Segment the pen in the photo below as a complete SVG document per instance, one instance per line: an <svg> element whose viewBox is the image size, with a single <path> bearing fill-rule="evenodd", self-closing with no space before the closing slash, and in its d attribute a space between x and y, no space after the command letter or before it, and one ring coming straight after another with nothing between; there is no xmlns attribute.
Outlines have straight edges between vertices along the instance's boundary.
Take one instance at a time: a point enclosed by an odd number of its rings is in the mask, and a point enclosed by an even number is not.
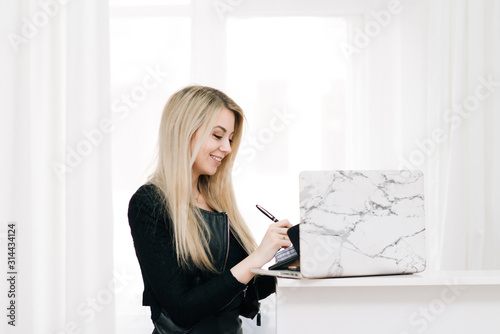
<svg viewBox="0 0 500 334"><path fill-rule="evenodd" d="M279 220L276 218L270 213L265 209L259 205L256 205L257 209L258 209L265 215L274 222L278 222Z"/></svg>

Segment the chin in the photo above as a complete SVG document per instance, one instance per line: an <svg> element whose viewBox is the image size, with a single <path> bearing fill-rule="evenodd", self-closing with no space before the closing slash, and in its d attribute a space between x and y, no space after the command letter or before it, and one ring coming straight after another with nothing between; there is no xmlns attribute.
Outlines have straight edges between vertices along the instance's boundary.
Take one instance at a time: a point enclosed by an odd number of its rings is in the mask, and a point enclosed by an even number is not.
<svg viewBox="0 0 500 334"><path fill-rule="evenodd" d="M211 176L215 174L217 171L217 169L213 169L215 170L206 170L203 174L203 175L207 175Z"/></svg>

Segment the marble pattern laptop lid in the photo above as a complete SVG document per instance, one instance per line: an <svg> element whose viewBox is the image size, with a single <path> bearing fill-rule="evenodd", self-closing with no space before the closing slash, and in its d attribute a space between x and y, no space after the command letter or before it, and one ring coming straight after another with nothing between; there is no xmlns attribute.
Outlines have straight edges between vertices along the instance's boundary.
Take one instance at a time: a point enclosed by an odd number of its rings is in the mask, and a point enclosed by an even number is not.
<svg viewBox="0 0 500 334"><path fill-rule="evenodd" d="M301 259L301 272L303 276L312 278L414 273L425 270L425 224L423 175L421 171L311 171L301 172L299 177L301 226L300 235Z"/></svg>

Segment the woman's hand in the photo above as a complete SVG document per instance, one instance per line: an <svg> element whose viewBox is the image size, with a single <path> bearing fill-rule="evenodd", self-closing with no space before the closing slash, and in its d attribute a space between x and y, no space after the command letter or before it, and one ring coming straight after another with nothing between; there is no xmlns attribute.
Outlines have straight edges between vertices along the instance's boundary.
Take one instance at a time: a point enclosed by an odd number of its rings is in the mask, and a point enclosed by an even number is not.
<svg viewBox="0 0 500 334"><path fill-rule="evenodd" d="M235 278L242 283L247 284L252 279L254 275L250 270L260 268L265 264L270 261L281 247L285 248L291 246L291 243L287 234L287 229L293 226L286 218L276 223L272 223L269 227L263 238L261 243L253 253L232 268L231 271Z"/></svg>
<svg viewBox="0 0 500 334"><path fill-rule="evenodd" d="M291 246L291 242L287 234L287 229L293 226L286 218L276 223L270 224L266 233L263 238L261 243L255 251L255 255L260 259L262 263L261 266L270 261L274 256L279 249L283 247L284 248Z"/></svg>

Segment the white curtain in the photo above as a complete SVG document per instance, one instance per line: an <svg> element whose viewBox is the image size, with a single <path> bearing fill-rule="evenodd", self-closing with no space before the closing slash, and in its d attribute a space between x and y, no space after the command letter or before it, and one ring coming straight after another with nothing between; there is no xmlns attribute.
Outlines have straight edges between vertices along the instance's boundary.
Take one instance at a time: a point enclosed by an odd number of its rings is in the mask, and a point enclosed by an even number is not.
<svg viewBox="0 0 500 334"><path fill-rule="evenodd" d="M348 125L348 168L376 169L406 168L424 170L426 179L426 214L428 246L428 266L432 270L500 269L500 211L495 203L500 202L500 179L498 175L500 156L500 118L498 114L500 103L500 24L500 4L494 0L471 1L402 1L390 12L389 2L373 2L371 6L365 8L362 22L351 21L351 44L359 48L359 52L353 53L349 65L353 73ZM362 30L367 37L359 37Z"/></svg>
<svg viewBox="0 0 500 334"><path fill-rule="evenodd" d="M123 273L113 273L112 208L111 196L109 135L112 129L109 119L108 1L93 0L85 1L53 0L37 1L18 1L2 1L0 6L1 82L0 93L2 104L0 127L2 164L0 175L1 183L0 220L2 236L2 259L6 259L7 223L16 223L15 268L15 296L9 298L8 303L15 303L15 327L3 320L0 325L1 333L114 333L114 292ZM3 278L0 284L4 302L9 287ZM5 279L7 269L1 274Z"/></svg>
<svg viewBox="0 0 500 334"><path fill-rule="evenodd" d="M146 101L115 129L110 109L107 1L25 0L0 3L0 100L4 103L0 113L1 179L0 224L1 258L6 258L9 223L16 223L16 328L1 322L2 333L113 333L115 329L115 297L133 293L133 299L121 298L141 311L138 317L145 320L144 332L150 331L149 311L141 306L142 284L125 217L127 202L137 185L129 186L116 204L123 237L127 242L120 262L136 266L132 276L125 265L113 271L113 235L111 189L110 136L115 137L115 151L135 160L155 142L140 142L151 134L167 95L190 81L222 88L243 105L251 121L262 117L262 122L249 122L252 132L259 134L277 114L270 107L279 106L279 115L294 114L285 130L275 134L274 140L252 157L248 174L235 175L236 184L250 179L253 185L236 189L242 211L259 238L260 215L253 207L268 197L273 214L297 220L295 169L376 169L417 168L426 172L426 199L430 269L500 269L500 250L500 130L500 3L493 0L386 1L368 0L326 2L321 0L227 1L228 6L214 7L222 2L198 0L184 3L191 9L165 10L165 17L136 19L136 24L183 20L183 34L191 28L191 70L176 52L179 43L143 52L152 57L150 65L165 73L171 67L172 73ZM241 27L247 18L336 16L345 19L349 32L349 43L359 49L339 65L349 68L349 82L344 86L326 86L325 100L316 99L324 108L325 124L310 126L306 106L293 102L283 92L294 85L295 75L254 88L261 96L272 97L269 107L264 103L248 109L244 99L253 99L244 77L234 79L235 49L231 43L237 38L226 30L229 25ZM257 328L252 320L245 323L245 329L257 333L274 332L272 297L264 303L265 326ZM300 73L308 73L311 60L289 53ZM124 179L135 178L138 173L125 163L120 165L119 176ZM155 29L154 45L161 45L167 28ZM128 135L143 122L149 127L136 137ZM294 39L283 32L283 40L267 41L268 45ZM2 294L11 289L6 280L0 280ZM134 49L123 37L124 52ZM253 59L249 59L244 66L261 66ZM317 141L310 139L310 133L322 134ZM119 95L132 89L115 87ZM368 28L368 38L359 37ZM134 332L136 327L121 325ZM2 261L4 275L9 271ZM116 70L126 72L128 66Z"/></svg>
<svg viewBox="0 0 500 334"><path fill-rule="evenodd" d="M121 305L136 305L139 309L123 311L123 319L134 313L135 323L121 322L121 333L147 332L151 326L148 309L140 311L142 284L131 241L125 214L129 198L142 181L137 179L139 166L148 164L143 154L154 146L156 126L161 109L168 95L183 84L195 83L211 85L224 90L244 108L248 121L248 132L239 157L241 169L234 177L238 205L259 241L267 227L265 219L255 208L255 204L262 204L277 216L290 219L294 223L299 222L297 174L302 169L420 169L425 172L428 251L429 270L472 269L499 269L500 217L495 205L499 200L499 144L498 88L455 128L451 129L449 110L472 94L481 80L499 80L498 42L500 17L498 1L403 0L399 1L367 0L324 1L314 0L190 1L182 1L188 8L148 8L138 1L130 8L115 8L121 25L145 28L133 45L150 37L152 46L140 43L144 59L170 59L161 68L171 67L174 71L160 88L136 108L121 136L115 132L116 146L123 153L117 159L123 181L123 193L117 207L117 225L122 227L122 239L128 241L117 255L122 262L134 267L136 285L127 286ZM244 319L244 329L251 333L271 333L275 331L274 300L272 296L263 302L263 327L256 327L255 322ZM147 33L148 23L158 20L172 24L179 18L188 20L192 30L179 24L176 34L191 42L191 48L178 48L183 43L164 37L170 26ZM341 49L337 27L345 23L348 31L347 42L358 50L351 55L337 57ZM117 74L139 63L127 43L123 42L123 49L116 49L116 54L132 54L130 64L116 69ZM190 57L191 67L172 57L172 53L184 60ZM280 130L272 132L274 122L279 119ZM116 84L118 93L130 91ZM335 74L325 79L317 72ZM482 96L490 92L481 87ZM137 76L129 82L137 83Z"/></svg>
<svg viewBox="0 0 500 334"><path fill-rule="evenodd" d="M428 150L435 150L436 154L428 161L429 174L433 180L428 190L435 204L428 220L436 223L432 231L436 237L434 243L437 259L436 267L440 269L500 269L500 180L500 7L500 2L491 0L470 1L465 0L455 1L443 0L438 2L430 1L429 22L429 62L427 86L427 128ZM439 132L441 139L433 139Z"/></svg>

